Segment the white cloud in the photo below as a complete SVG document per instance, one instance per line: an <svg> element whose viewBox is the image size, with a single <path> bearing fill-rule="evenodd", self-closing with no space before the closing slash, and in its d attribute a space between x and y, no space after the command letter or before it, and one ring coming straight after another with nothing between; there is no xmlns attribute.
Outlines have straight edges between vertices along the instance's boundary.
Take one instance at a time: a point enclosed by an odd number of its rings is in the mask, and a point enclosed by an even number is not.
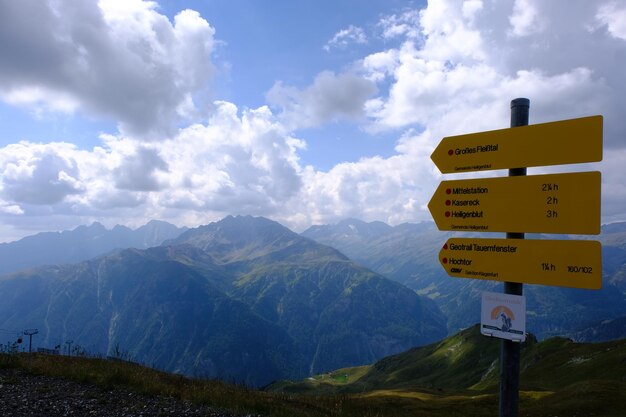
<svg viewBox="0 0 626 417"><path fill-rule="evenodd" d="M68 196L83 193L83 185L80 179L76 160L71 155L73 148L70 144L44 145L32 145L26 143L12 144L0 150L1 184L0 192L3 199L17 204L11 204L13 213L20 212L17 208L19 204L26 204L43 205L59 203Z"/></svg>
<svg viewBox="0 0 626 417"><path fill-rule="evenodd" d="M87 152L65 143L37 144L25 142L0 149L0 218L23 218L23 227L33 227L43 219L54 219L57 225L97 218L106 223L144 224L146 218L159 218L194 226L232 213L266 215L300 229L314 223L328 223L350 216L393 223L431 219L426 206L441 176L428 156L443 136L508 127L510 99L527 96L531 101L531 124L601 113L605 116L605 161L599 165L603 171L603 214L605 221L625 220L626 182L623 172L626 126L621 100L626 94L622 71L626 54L621 3L610 1L430 0L426 9L409 11L382 19L379 26L387 47L353 63L349 72L322 71L303 89L277 82L267 95L268 102L282 111L276 115L267 107L240 110L234 103L216 102L210 120L191 124L174 133L170 124L196 112L193 96L207 84L214 31L195 11L181 12L173 23L157 13L153 2L101 3L102 9L86 2L72 9L63 2L37 8L32 1L2 3L0 33L12 33L16 47L7 44L5 36L0 36L0 49L7 58L0 61L0 89L3 99L18 105L42 107L44 111L85 111L114 118L122 129L118 134L102 135L102 145ZM345 119L357 122L372 132L397 133L394 156L365 158L337 165L326 172L301 166L298 156L306 144L293 136L293 131ZM22 13L43 28L28 36L4 17ZM146 144L136 133L167 132L161 141ZM60 33L54 40L41 34ZM138 77L148 67L146 80ZM73 24L79 17L86 25ZM533 13L520 8L525 3Z"/></svg>
<svg viewBox="0 0 626 417"><path fill-rule="evenodd" d="M427 146L416 148L416 153L403 154L388 158L375 157L362 159L353 163L340 163L327 172L314 171L310 166L303 172L304 183L301 197L289 206L292 211L302 215L296 219L290 219L295 226L302 228L309 225L333 222L349 217L357 217L368 221L381 220L394 224L427 217L427 210L420 202L427 201L431 192L430 188L433 171L429 164L415 164L422 159L426 159L432 150ZM423 142L423 138L417 137L416 141Z"/></svg>
<svg viewBox="0 0 626 417"><path fill-rule="evenodd" d="M377 92L374 82L348 72L337 75L329 71L325 71L317 75L312 85L302 90L279 83L275 84L267 94L267 98L270 103L283 109L283 120L291 128L315 126L327 122L344 118L356 120L364 116L364 106L367 99Z"/></svg>
<svg viewBox="0 0 626 417"><path fill-rule="evenodd" d="M7 214L15 215L19 215L23 214L23 210L17 205L13 205L2 203L0 206L0 211Z"/></svg>
<svg viewBox="0 0 626 417"><path fill-rule="evenodd" d="M236 108L232 103L220 102L217 112L206 126L195 125L185 129L174 139L165 143L161 152L170 169L169 181L173 194L161 197L161 202L164 206L198 208L228 213L233 210L243 213L266 214L275 210L300 189L301 181L296 151L303 143L294 138L276 121L266 106L255 110L247 110L239 117Z"/></svg>
<svg viewBox="0 0 626 417"><path fill-rule="evenodd" d="M194 116L193 95L204 91L212 71L210 57L213 47L213 29L196 11L184 10L176 16L173 23L156 11L156 3L137 0L112 0L68 2L24 0L17 2L3 2L0 11L0 99L12 104L20 104L37 112L56 111L66 112L83 111L88 115L115 120L124 134L150 139L162 137L172 132L180 118Z"/></svg>
<svg viewBox="0 0 626 417"><path fill-rule="evenodd" d="M391 39L399 37L403 37L411 39L416 39L420 37L421 31L419 26L420 14L419 10L410 10L397 15L395 14L382 18L378 25L382 30L382 37L385 39Z"/></svg>
<svg viewBox="0 0 626 417"><path fill-rule="evenodd" d="M369 55L363 59L362 64L366 74L366 78L376 82L384 81L387 77L392 76L395 69L398 65L399 55L399 51L395 49L387 50L386 51L378 52Z"/></svg>
<svg viewBox="0 0 626 417"><path fill-rule="evenodd" d="M36 114L51 112L72 113L78 108L79 104L72 96L61 91L56 91L48 89L44 87L26 87L19 89L10 91L4 95L3 100L10 104L17 106L27 106L33 108Z"/></svg>
<svg viewBox="0 0 626 417"><path fill-rule="evenodd" d="M483 0L465 0L462 5L462 14L464 18L471 22L473 22L475 15L482 9L484 5Z"/></svg>
<svg viewBox="0 0 626 417"><path fill-rule="evenodd" d="M196 124L183 129L175 137L148 145L128 137L103 135L104 146L87 151L65 143L37 144L25 142L0 148L0 215L40 216L44 205L48 215L71 216L79 222L81 218L100 217L122 219L124 223L142 223L134 219L170 218L179 223L187 218L207 222L234 212L267 215L281 212L286 202L295 197L301 188L302 180L296 150L303 146L303 142L291 136L276 120L267 107L243 111L240 116L234 104L218 101L215 113L206 125Z"/></svg>
<svg viewBox="0 0 626 417"><path fill-rule="evenodd" d="M306 209L300 211L312 214L306 221L316 223L332 222L348 216L399 222L431 219L425 207L441 177L429 158L431 151L444 136L508 127L509 121L509 101L517 97L531 98L531 123L535 123L600 114L605 116L605 150L615 150L602 165L605 188L615 192L603 200L604 221L623 220L626 182L618 166L623 163L622 151L626 146L626 125L620 115L621 99L626 93L621 68L625 65L626 45L619 39L619 13L608 15L615 2L556 1L548 2L527 0L523 2L431 0L426 9L382 19L383 37L401 41L398 47L374 53L361 60L363 76L379 84L380 95L367 101L368 129L374 131L418 132L403 135L398 141L395 156L388 158L368 158L349 164L339 164L328 172L305 171Z"/></svg>
<svg viewBox="0 0 626 417"><path fill-rule="evenodd" d="M626 5L622 2L612 1L602 5L598 10L596 17L602 24L606 25L610 34L614 37L626 41Z"/></svg>
<svg viewBox="0 0 626 417"><path fill-rule="evenodd" d="M484 47L482 33L475 23L474 13L463 12L462 2L454 1L431 1L426 9L420 11L419 27L425 42L419 52L420 57L430 60L464 62L479 60L484 60L486 53Z"/></svg>
<svg viewBox="0 0 626 417"><path fill-rule="evenodd" d="M540 17L538 11L535 7L532 1L526 0L515 0L514 5L513 12L509 18L509 20L511 27L509 34L513 36L523 37L535 33L539 33L543 31L546 26Z"/></svg>
<svg viewBox="0 0 626 417"><path fill-rule="evenodd" d="M345 48L351 44L365 44L368 42L366 34L362 28L351 25L349 27L341 30L334 35L327 43L323 48L327 51L337 48Z"/></svg>
<svg viewBox="0 0 626 417"><path fill-rule="evenodd" d="M160 182L157 175L159 172L166 173L168 170L168 165L160 156L157 149L140 146L135 150L134 154L126 156L120 165L113 171L116 187L123 190L138 191L158 191L164 188L166 185Z"/></svg>
<svg viewBox="0 0 626 417"><path fill-rule="evenodd" d="M618 138L626 133L626 124L619 115L620 99L626 92L620 71L619 57L626 56L626 45L603 34L597 23L596 14L615 4L610 2L604 4L580 1L547 2L524 0L524 5L533 10L532 16L517 21L511 17L519 15L521 2L484 1L467 11L466 2L438 0L429 2L428 8L421 11L417 29L425 36L418 43L408 36L399 48L373 54L363 60L363 69L371 80L392 79L388 93L372 99L366 105L369 115L375 119L372 129L404 128L412 125L435 126L455 113L465 114L465 120L485 120L472 128L467 123L450 125L449 129L468 128L475 131L505 124L507 119L504 111L490 117L478 116L475 112L507 106L509 100L518 96L531 98L531 121L546 121L602 113L606 120L606 143L610 146L624 146ZM514 32L521 36L506 36Z"/></svg>

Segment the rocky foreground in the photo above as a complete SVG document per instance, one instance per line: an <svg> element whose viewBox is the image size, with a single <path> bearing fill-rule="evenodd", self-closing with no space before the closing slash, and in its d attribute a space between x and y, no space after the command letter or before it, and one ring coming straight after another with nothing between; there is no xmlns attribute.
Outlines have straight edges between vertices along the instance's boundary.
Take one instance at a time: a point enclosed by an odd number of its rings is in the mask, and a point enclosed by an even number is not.
<svg viewBox="0 0 626 417"><path fill-rule="evenodd" d="M0 416L29 417L91 416L114 417L182 416L227 417L236 417L232 414L217 410L208 406L194 404L169 397L142 395L123 389L104 389L93 385L44 376L28 374L20 370L10 369L0 369Z"/></svg>

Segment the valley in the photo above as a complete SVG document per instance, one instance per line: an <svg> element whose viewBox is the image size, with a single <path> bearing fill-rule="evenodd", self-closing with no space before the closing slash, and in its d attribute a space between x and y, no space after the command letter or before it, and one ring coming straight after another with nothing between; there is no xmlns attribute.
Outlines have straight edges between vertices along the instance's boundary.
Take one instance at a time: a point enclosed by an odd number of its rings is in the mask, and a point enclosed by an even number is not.
<svg viewBox="0 0 626 417"><path fill-rule="evenodd" d="M216 378L261 387L279 380L313 379L314 392L341 394L378 391L387 393L421 389L469 390L491 393L496 377L485 372L495 367L498 345L473 342L485 356L478 358L462 349L456 353L463 362L433 361L409 373L417 379L394 386L375 376L369 364L387 364L396 355L462 334L480 320L480 295L483 290L499 291L497 282L449 278L436 262L439 245L453 234L438 232L431 223L390 226L380 222L367 223L352 219L333 225L313 227L300 235L269 219L246 216L229 216L220 221L192 229L180 229L161 223L150 223L152 240L130 231L125 239L111 238L118 228L109 232L97 225L53 235L35 236L0 248L22 263L52 236L62 236L66 243L57 243L59 253L65 244L83 248L85 252L100 250L95 257L69 264L65 257L54 264L38 266L41 256L23 269L0 276L0 329L36 328L35 347L64 346L69 339L84 352L106 356L120 355L158 369L200 378ZM593 291L528 285L528 328L542 344L555 335L583 342L605 342L626 338L624 320L626 316L624 226L610 225L604 228L603 290ZM327 385L324 377L346 367L364 374L355 383ZM527 391L554 392L554 385L528 385ZM282 388L298 392L310 390L307 384L297 383ZM139 240L157 245L146 248L138 244ZM460 381L449 380L449 372L454 372ZM94 247L91 242L116 242ZM460 370L474 369L471 376Z"/></svg>

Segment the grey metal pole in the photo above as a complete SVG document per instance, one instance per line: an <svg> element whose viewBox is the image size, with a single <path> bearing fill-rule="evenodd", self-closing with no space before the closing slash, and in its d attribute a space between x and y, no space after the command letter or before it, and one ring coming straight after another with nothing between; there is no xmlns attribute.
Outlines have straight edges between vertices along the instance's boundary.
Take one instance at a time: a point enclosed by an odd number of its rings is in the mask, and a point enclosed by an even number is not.
<svg viewBox="0 0 626 417"><path fill-rule="evenodd" d="M24 335L25 335L29 336L29 353L33 352L32 351L32 336L39 333L37 329L28 329L24 331Z"/></svg>
<svg viewBox="0 0 626 417"><path fill-rule="evenodd" d="M518 417L519 390L520 358L521 347L519 343L508 340L502 340L501 345L500 368L500 394L499 417ZM510 128L529 125L529 111L530 101L526 98L517 98L511 101L511 115ZM504 294L523 295L523 283L504 282ZM526 167L509 169L509 176L525 176L527 171ZM525 239L525 233L506 233L506 238L511 239Z"/></svg>

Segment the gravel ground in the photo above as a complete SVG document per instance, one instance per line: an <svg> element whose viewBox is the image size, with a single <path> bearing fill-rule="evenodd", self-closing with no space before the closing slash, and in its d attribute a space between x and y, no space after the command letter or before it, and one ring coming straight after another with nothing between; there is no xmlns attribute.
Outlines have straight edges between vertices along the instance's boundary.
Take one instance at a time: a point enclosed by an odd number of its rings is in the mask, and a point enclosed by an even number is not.
<svg viewBox="0 0 626 417"><path fill-rule="evenodd" d="M91 416L114 417L161 417L172 416L236 417L231 414L219 411L207 406L198 405L168 397L142 395L123 389L103 389L96 386L52 377L29 375L20 370L0 369L0 416L29 417Z"/></svg>

